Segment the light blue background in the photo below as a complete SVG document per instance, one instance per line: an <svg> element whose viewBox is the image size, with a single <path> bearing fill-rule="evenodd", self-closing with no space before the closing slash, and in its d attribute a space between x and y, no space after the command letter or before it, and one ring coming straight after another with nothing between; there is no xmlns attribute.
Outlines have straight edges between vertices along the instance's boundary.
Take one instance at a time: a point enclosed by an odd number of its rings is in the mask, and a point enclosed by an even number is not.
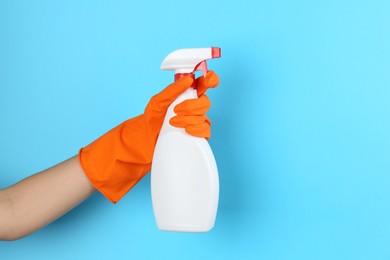
<svg viewBox="0 0 390 260"><path fill-rule="evenodd" d="M0 188L6 187L36 172L47 168L76 154L80 148L121 122L142 112L150 97L172 81L172 74L159 69L160 63L168 53L178 48L221 46L223 58L209 62L209 67L217 72L222 80L219 88L208 92L213 105L208 115L213 123L211 144L219 167L220 179L220 204L215 228L211 232L203 234L168 233L157 230L152 212L149 175L145 178L116 205L112 205L101 195L97 193L75 209L43 229L24 239L14 242L0 242L0 259L390 259L390 72L390 5L388 1L181 1L0 1Z"/></svg>

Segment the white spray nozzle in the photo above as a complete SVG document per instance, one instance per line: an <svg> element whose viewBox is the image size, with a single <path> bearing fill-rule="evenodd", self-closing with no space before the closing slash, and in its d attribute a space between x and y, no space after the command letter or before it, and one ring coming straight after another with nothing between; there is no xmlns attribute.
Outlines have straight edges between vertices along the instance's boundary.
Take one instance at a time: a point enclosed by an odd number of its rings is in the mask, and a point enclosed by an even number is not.
<svg viewBox="0 0 390 260"><path fill-rule="evenodd" d="M207 72L207 66L205 61L209 59L218 58L221 56L221 49L217 47L209 47L207 48L192 48L182 49L176 50L170 53L163 61L161 65L161 70L173 70L176 74L183 73L192 73L197 70L202 70L204 76Z"/></svg>

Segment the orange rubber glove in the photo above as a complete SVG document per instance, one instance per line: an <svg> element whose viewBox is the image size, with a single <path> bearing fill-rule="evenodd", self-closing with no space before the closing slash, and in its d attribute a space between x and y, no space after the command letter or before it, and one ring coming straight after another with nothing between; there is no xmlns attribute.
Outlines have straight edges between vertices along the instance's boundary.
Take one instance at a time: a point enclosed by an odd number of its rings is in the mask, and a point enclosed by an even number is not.
<svg viewBox="0 0 390 260"><path fill-rule="evenodd" d="M194 80L189 77L185 77L170 85L158 94L152 97L145 109L144 114L128 120L114 128L90 144L79 151L79 157L80 163L85 173L94 186L98 190L112 202L115 203L121 199L136 183L150 171L155 145L169 105L183 92L191 86ZM218 85L219 81L218 77L214 72L209 71L206 77L201 77L196 80L197 91L200 98L196 99L187 100L175 106L174 110L178 115L172 118L170 123L177 127L183 127L190 134L195 136L209 138L210 136L210 120L204 115L210 106L210 102L204 94L207 89Z"/></svg>

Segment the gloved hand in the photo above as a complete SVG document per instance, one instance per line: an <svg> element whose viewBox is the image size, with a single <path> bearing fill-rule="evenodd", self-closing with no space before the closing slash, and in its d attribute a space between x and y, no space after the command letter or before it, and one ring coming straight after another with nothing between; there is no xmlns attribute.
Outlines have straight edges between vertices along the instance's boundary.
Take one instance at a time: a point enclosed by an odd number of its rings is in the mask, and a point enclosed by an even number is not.
<svg viewBox="0 0 390 260"><path fill-rule="evenodd" d="M120 199L141 179L150 171L152 159L156 142L165 117L166 112L169 106L178 96L192 85L193 81L190 77L185 77L170 85L161 92L151 98L143 114L122 123L79 151L79 157L80 163L85 173L94 186L98 190L112 202L115 203ZM219 82L218 76L214 72L209 71L206 76L196 79L196 85L199 99L193 99L184 101L176 106L174 110L177 115L169 121L173 126L185 128L186 132L194 136L210 138L210 121L205 114L210 107L210 102L205 93L208 88L216 87Z"/></svg>
<svg viewBox="0 0 390 260"><path fill-rule="evenodd" d="M199 98L186 100L175 106L174 111L177 115L171 118L170 124L177 127L185 128L185 131L189 134L198 137L203 137L209 139L211 135L210 127L211 123L208 117L205 115L209 108L210 108L211 104L208 98L205 94L208 88L212 88L216 87L219 83L219 79L217 75L212 71L208 71L206 77L200 77L196 79L196 84L197 93Z"/></svg>

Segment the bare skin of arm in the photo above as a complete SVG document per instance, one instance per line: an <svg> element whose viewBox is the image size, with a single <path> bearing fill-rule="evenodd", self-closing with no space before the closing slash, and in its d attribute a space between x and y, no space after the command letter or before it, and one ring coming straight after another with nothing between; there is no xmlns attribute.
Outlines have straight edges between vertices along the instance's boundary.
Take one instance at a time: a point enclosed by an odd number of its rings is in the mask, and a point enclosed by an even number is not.
<svg viewBox="0 0 390 260"><path fill-rule="evenodd" d="M31 176L19 182L14 185L0 191L0 240L15 240L24 237L45 226L64 214L82 202L96 191L96 190L84 173L79 163L78 156L74 157L48 169Z"/></svg>

